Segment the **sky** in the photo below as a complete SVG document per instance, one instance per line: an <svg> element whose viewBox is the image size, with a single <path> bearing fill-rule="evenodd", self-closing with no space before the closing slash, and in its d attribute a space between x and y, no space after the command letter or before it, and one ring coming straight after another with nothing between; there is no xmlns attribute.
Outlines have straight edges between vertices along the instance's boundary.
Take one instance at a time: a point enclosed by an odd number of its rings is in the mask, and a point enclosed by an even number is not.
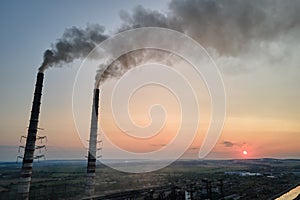
<svg viewBox="0 0 300 200"><path fill-rule="evenodd" d="M0 53L1 66L0 81L1 99L0 110L0 161L15 160L19 154L17 146L24 145L24 140L20 142L20 137L27 134L27 129L30 113L36 74L43 59L44 50L54 48L67 28L75 27L82 30L90 24L99 24L105 28L104 35L112 35L118 31L144 26L165 27L185 33L204 46L219 68L225 86L227 110L224 126L217 143L206 159L257 158L267 157L282 158L299 158L300 150L298 143L300 142L300 94L299 90L300 76L300 59L298 55L300 48L300 16L298 12L300 5L299 1L221 1L181 1L177 0L167 1L120 1L51 1L47 2L33 1L2 1L0 9ZM72 92L76 75L85 57L79 57L67 63L63 62L45 72L44 88L39 127L46 129L38 134L48 136L46 159L84 159L86 152L84 144L87 139L76 128L72 111ZM165 104L168 111L167 124L161 132L161 136L148 142L148 148L144 142L137 143L123 137L112 120L112 113L109 109L109 96L117 80L109 80L101 86L102 113L100 117L101 130L112 137L119 146L130 151L145 152L162 147L171 139L178 124L178 110L175 98L158 86L145 87L143 91L137 91L130 105L134 121L142 127L152 122L146 112L152 102ZM203 117L193 143L182 157L197 159L197 153L208 126L210 103L204 85L200 85L197 95ZM87 134L89 130L89 116L85 116L82 120ZM89 96L86 107L79 108L90 114L91 95ZM132 76L145 76L142 69L128 73ZM185 68L176 66L176 69L185 71ZM160 114L152 114L160 119ZM249 153L243 156L245 150Z"/></svg>

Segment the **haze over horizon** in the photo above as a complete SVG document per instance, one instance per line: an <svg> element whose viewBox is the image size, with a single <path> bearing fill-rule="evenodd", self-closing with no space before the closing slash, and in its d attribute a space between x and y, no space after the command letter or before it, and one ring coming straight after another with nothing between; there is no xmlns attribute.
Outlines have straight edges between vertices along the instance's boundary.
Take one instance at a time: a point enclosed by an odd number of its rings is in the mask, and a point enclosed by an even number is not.
<svg viewBox="0 0 300 200"><path fill-rule="evenodd" d="M300 47L300 24L300 1L250 1L195 1L191 0L183 1L178 0L162 1L124 1L118 0L113 3L108 1L92 1L88 3L81 1L55 1L47 2L29 1L25 2L13 1L3 1L0 10L2 30L0 34L1 50L1 69L0 78L1 82L0 149L0 161L16 161L20 137L26 135L31 106L35 77L42 60L43 53L46 49L55 48L55 44L61 39L66 29L74 28L82 31L91 25L98 24L104 27L104 34L111 35L119 31L137 27L165 27L183 32L204 46L218 66L225 85L227 105L225 124L219 140L207 159L282 158L300 158L300 89L300 58L298 54ZM83 159L87 152L80 139L73 120L72 107L72 92L76 74L84 58L79 56L72 62L59 64L65 67L46 70L43 92L39 127L45 128L39 134L48 136L47 150L45 154L47 159ZM178 123L178 110L175 98L161 88L154 86L145 87L143 91L136 92L130 106L133 118L138 125L145 126L151 122L146 108L158 99L167 105L169 123L162 131L163 137L148 144L138 143L119 136L120 132L112 122L108 96L118 79L106 81L101 87L101 107L100 122L102 130L111 134L119 145L130 151L143 152L160 148L168 143ZM197 159L198 150L201 145L209 117L209 96L204 86L200 84L197 96L201 99L200 106L202 116L196 138L182 158ZM91 97L87 98L85 111L90 114ZM142 69L128 72L137 76L142 75ZM90 124L86 123L87 135Z"/></svg>

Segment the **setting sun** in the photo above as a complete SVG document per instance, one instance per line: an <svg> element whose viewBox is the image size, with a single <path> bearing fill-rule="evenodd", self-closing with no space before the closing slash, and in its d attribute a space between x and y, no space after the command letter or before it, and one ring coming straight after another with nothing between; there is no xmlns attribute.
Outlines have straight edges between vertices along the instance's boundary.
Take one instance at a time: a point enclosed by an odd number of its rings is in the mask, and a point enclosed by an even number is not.
<svg viewBox="0 0 300 200"><path fill-rule="evenodd" d="M245 149L243 152L243 155L247 155L248 153Z"/></svg>

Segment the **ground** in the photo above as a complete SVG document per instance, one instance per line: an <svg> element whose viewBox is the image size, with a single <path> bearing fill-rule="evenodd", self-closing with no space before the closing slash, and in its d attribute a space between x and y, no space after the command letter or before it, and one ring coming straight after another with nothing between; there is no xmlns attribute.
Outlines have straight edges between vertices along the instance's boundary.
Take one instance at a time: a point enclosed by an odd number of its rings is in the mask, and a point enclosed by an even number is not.
<svg viewBox="0 0 300 200"><path fill-rule="evenodd" d="M195 199L208 197L207 190L207 181L211 189L212 199L218 199L222 197L220 182L221 179L223 183L223 195L229 198L230 196L242 199L268 199L300 183L300 160L255 159L251 160L237 160L215 161L210 160L198 161L184 160L178 161L167 167L158 171L149 173L135 174L120 172L98 163L96 177L96 195L104 195L132 190L137 191L149 191L154 188L164 187L169 186L176 187L178 191L192 191ZM84 197L84 179L86 168L86 161L41 161L34 163L33 174L30 195L31 199L76 199ZM0 199L15 199L18 179L21 163L0 163Z"/></svg>

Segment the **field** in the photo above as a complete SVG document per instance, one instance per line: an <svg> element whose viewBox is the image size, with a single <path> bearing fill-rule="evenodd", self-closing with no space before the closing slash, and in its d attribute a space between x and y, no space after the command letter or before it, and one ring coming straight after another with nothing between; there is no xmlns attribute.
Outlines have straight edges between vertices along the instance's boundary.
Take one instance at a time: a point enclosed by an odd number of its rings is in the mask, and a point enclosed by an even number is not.
<svg viewBox="0 0 300 200"><path fill-rule="evenodd" d="M135 174L120 172L98 163L96 177L96 196L102 196L98 199L109 199L109 194L116 194L131 191L129 196L133 193L139 194L134 198L139 199L147 199L145 194L153 193L151 198L159 198L158 191L167 191L176 188L177 194L184 194L185 190L193 194L193 199L201 199L206 198L219 199L223 197L230 199L268 199L300 183L300 160L254 159L256 160L232 160L218 161L208 160L200 161L184 160L178 161L167 167L158 171L149 173ZM84 198L84 186L86 166L86 161L41 161L34 163L32 182L30 193L30 199L77 199ZM0 199L16 199L17 185L21 164L11 163L0 163ZM132 162L133 165L139 164Z"/></svg>

